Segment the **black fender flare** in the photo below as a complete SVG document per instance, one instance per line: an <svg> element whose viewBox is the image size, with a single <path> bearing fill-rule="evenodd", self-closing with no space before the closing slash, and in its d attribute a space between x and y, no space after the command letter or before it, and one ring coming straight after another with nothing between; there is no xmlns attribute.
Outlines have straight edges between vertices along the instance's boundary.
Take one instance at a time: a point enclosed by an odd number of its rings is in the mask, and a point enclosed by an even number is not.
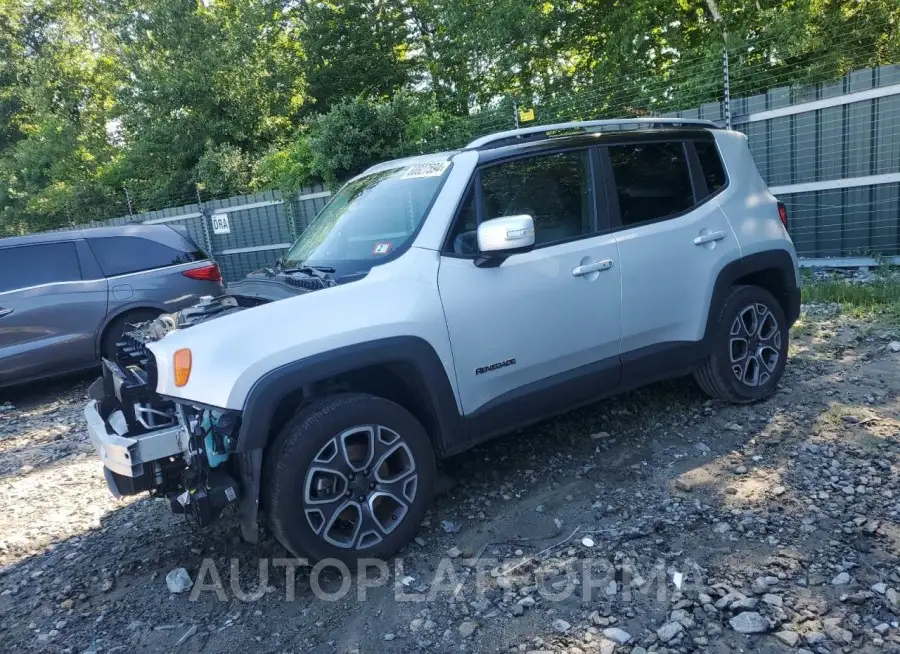
<svg viewBox="0 0 900 654"><path fill-rule="evenodd" d="M784 249L775 249L751 254L729 263L719 273L715 282L710 304L704 336L704 342L708 343L714 333L715 321L718 310L729 290L740 279L752 274L775 270L779 276L779 285L784 291L784 296L776 299L782 300L788 325L793 326L800 314L800 291L796 278L794 261L789 251Z"/></svg>
<svg viewBox="0 0 900 654"><path fill-rule="evenodd" d="M280 402L291 393L320 381L366 367L389 364L406 364L416 377L415 381L426 399L438 426L440 434L434 434L436 450L441 451L446 438L458 432L461 419L456 399L446 369L432 346L422 338L410 336L399 336L370 341L338 348L283 365L265 374L253 384L244 403L237 452L244 452L265 447L269 440L273 415Z"/></svg>
<svg viewBox="0 0 900 654"><path fill-rule="evenodd" d="M466 438L463 421L446 370L434 349L425 339L409 336L398 336L343 347L286 364L267 373L254 383L244 403L235 459L242 489L239 512L242 535L247 542L257 543L259 537L258 512L264 448L269 444L273 414L280 403L291 393L335 376L371 366L403 363L416 377L415 382L429 404L438 432L430 435L438 456L451 447L453 441Z"/></svg>

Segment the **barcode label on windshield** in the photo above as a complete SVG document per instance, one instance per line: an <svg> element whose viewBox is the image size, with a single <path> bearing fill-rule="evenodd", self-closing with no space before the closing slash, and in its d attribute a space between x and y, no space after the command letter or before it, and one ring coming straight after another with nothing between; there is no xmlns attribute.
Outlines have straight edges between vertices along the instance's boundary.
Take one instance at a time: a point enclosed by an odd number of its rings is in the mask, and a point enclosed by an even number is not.
<svg viewBox="0 0 900 654"><path fill-rule="evenodd" d="M429 177L438 177L442 175L449 165L449 161L432 162L413 165L404 170L400 177L402 179Z"/></svg>

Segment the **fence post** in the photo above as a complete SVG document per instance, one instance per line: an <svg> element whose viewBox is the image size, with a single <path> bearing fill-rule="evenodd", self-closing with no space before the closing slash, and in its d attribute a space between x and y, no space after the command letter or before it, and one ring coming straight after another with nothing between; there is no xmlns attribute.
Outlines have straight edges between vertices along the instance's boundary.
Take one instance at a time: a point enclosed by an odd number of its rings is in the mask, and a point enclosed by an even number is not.
<svg viewBox="0 0 900 654"><path fill-rule="evenodd" d="M723 49L724 104L725 124L727 129L731 129L732 125L730 103L730 79L729 58L726 37Z"/></svg>
<svg viewBox="0 0 900 654"><path fill-rule="evenodd" d="M133 218L133 208L131 199L127 187L122 186L125 194L129 216L129 217Z"/></svg>
<svg viewBox="0 0 900 654"><path fill-rule="evenodd" d="M201 214L201 220L206 250L209 255L214 256L213 247L209 226L206 213L204 210L199 185L195 185L198 207L199 211Z"/></svg>
<svg viewBox="0 0 900 654"><path fill-rule="evenodd" d="M518 106L516 102L513 102L512 105L513 105L514 123L515 129L518 129L520 126L519 121Z"/></svg>

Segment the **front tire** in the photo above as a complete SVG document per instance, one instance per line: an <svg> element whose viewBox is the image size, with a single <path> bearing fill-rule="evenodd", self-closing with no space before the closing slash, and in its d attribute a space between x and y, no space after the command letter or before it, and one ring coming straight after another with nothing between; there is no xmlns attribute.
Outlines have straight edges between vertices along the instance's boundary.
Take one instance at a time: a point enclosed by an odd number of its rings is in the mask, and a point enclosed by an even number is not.
<svg viewBox="0 0 900 654"><path fill-rule="evenodd" d="M773 393L784 371L787 359L789 339L789 327L780 304L767 290L756 286L738 286L731 289L721 306L719 315L714 327L711 354L704 364L693 374L702 390L712 397L735 403L750 403L764 399Z"/></svg>
<svg viewBox="0 0 900 654"><path fill-rule="evenodd" d="M265 503L269 523L276 538L297 557L307 557L314 562L334 557L353 569L360 558L388 558L412 539L433 498L435 473L435 460L432 445L424 428L406 409L385 399L363 393L351 393L320 398L304 408L284 427L267 453L265 467Z"/></svg>

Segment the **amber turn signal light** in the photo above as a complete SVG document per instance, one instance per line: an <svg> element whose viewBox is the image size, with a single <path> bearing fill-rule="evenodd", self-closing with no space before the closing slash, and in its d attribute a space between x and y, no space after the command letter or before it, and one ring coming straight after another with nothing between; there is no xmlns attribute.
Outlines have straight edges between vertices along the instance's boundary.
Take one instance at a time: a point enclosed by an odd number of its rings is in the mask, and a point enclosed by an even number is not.
<svg viewBox="0 0 900 654"><path fill-rule="evenodd" d="M181 388L187 384L190 376L192 364L192 357L190 349L180 349L175 352L173 360L175 385Z"/></svg>

